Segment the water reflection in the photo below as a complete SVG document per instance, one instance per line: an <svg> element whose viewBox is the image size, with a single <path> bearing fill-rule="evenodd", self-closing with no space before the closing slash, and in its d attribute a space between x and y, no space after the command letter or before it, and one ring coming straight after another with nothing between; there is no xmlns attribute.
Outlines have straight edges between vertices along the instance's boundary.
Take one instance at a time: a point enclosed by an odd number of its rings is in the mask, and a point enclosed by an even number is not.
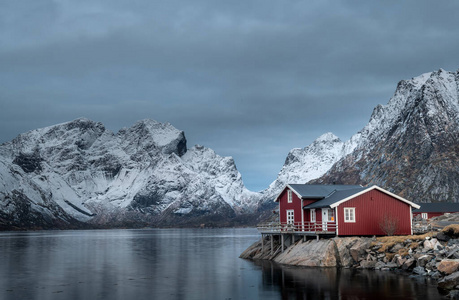
<svg viewBox="0 0 459 300"><path fill-rule="evenodd" d="M441 298L437 290L432 282L425 278L417 279L411 278L404 274L396 274L392 272L381 271L346 269L340 270L333 268L304 268L278 265L272 262L266 261L256 261L255 264L261 267L264 286L280 286L281 299L399 299L437 299Z"/></svg>
<svg viewBox="0 0 459 300"><path fill-rule="evenodd" d="M0 300L32 299L130 299L134 298L145 299L254 299L261 298L257 289L260 280L258 267L238 258L239 254L259 237L255 230L239 229L217 229L213 230L186 229L118 230L71 231L12 233L0 233Z"/></svg>
<svg viewBox="0 0 459 300"><path fill-rule="evenodd" d="M27 299L33 300L44 299L162 299L322 299L438 299L438 294L435 287L390 273L327 269L309 269L278 266L269 262L255 262L239 259L239 254L260 237L255 229L153 229L145 230L50 231L18 233L0 233L0 300Z"/></svg>

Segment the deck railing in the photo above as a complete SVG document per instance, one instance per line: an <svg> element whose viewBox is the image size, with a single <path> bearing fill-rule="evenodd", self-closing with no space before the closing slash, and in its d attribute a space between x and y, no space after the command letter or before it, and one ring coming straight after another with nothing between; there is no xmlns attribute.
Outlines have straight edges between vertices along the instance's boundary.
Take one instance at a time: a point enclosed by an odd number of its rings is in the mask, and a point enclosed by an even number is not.
<svg viewBox="0 0 459 300"><path fill-rule="evenodd" d="M257 229L262 233L323 233L332 233L336 232L337 227L336 223L309 222L282 223L276 222L270 222L268 223L264 223L257 225Z"/></svg>

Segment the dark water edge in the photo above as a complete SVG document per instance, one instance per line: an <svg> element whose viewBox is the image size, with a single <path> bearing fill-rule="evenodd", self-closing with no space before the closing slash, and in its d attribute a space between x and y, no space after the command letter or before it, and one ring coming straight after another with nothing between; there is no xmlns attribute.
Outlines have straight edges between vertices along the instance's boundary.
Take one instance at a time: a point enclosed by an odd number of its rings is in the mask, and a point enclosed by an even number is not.
<svg viewBox="0 0 459 300"><path fill-rule="evenodd" d="M300 267L280 265L270 261L254 261L254 264L260 267L262 271L263 281L263 286L279 287L280 295L280 299L396 299L446 299L438 291L435 286L435 282L429 278L421 277L413 278L406 273L400 272L396 273L388 271L381 271L358 269L318 268L306 267Z"/></svg>
<svg viewBox="0 0 459 300"><path fill-rule="evenodd" d="M0 232L0 300L38 299L217 299L442 299L433 283L423 278L417 280L404 275L381 271L345 270L280 266L268 261L249 261L238 258L241 252L261 237L255 229L229 228L225 229L158 229L41 231L31 232Z"/></svg>

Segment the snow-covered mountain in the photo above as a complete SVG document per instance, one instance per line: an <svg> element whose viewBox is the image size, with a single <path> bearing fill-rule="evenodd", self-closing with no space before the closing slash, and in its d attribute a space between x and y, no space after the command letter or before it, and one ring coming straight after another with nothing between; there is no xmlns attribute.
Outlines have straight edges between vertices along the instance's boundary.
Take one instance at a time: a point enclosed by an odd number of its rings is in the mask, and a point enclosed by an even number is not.
<svg viewBox="0 0 459 300"><path fill-rule="evenodd" d="M241 213L253 211L255 207L249 199L255 194L245 188L232 158L219 156L212 150L199 145L187 150L184 133L171 125L143 119L131 127L122 129L116 134L109 131L100 123L81 118L70 122L31 131L20 135L13 140L0 146L0 227L53 227L61 224L97 224L107 226L128 226L137 224L164 225L198 224L202 222L227 222ZM37 221L27 221L30 215L36 216ZM20 202L27 206L27 211L21 208Z"/></svg>
<svg viewBox="0 0 459 300"><path fill-rule="evenodd" d="M322 177L316 181L321 183L376 184L384 187L416 202L459 202L459 72L448 72L441 69L435 72L427 73L409 80L400 81L393 96L386 106L379 105L375 108L368 124L345 144L354 150L340 160Z"/></svg>
<svg viewBox="0 0 459 300"><path fill-rule="evenodd" d="M379 105L375 108L368 124L345 143L331 133L324 134L307 147L291 149L277 178L264 192L256 193L247 190L232 158L219 156L213 150L197 145L188 150L184 133L171 125L149 120L139 121L131 127L122 129L116 134L105 129L104 125L83 118L57 125L31 131L20 135L12 141L0 145L0 228L66 228L90 226L128 226L151 225L172 226L208 224L231 225L236 222L256 222L257 215L273 208L273 199L287 183L299 183L376 184L415 202L459 202L459 73L440 70L399 82L394 95L386 105Z"/></svg>
<svg viewBox="0 0 459 300"><path fill-rule="evenodd" d="M426 73L412 79L399 81L394 95L386 105L379 105L375 108L368 124L344 143L331 133L324 134L310 145L302 149L297 148L291 150L276 180L265 190L261 192L261 206L272 208L272 200L287 183L315 183L360 184L364 185L376 184L417 202L436 202L440 201L459 202L459 72L448 72L441 69L439 71Z"/></svg>
<svg viewBox="0 0 459 300"><path fill-rule="evenodd" d="M284 164L275 181L271 183L268 188L260 193L260 204L263 208L272 206L272 201L285 186L290 183L305 183L311 180L318 178L327 172L334 164L348 153L349 149L345 147L345 143L341 141L338 137L331 133L325 133L308 146L303 148L293 148L288 154Z"/></svg>

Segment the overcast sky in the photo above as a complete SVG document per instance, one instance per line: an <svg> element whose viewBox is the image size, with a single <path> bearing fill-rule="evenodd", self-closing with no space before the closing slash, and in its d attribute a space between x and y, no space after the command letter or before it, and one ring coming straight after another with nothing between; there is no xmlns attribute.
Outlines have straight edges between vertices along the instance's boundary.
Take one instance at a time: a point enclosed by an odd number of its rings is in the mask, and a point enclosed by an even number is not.
<svg viewBox="0 0 459 300"><path fill-rule="evenodd" d="M398 81L442 68L451 72L459 69L459 1L278 1L152 0L107 1L85 0L1 0L0 5L0 143L8 141L23 132L83 117L102 122L107 128L115 132L145 117L168 123L185 132L189 147L199 144L212 148L221 156L233 156L247 187L252 190L263 190L275 179L290 149L307 146L323 133L331 131L344 141L364 127L377 104L386 104L394 92Z"/></svg>

